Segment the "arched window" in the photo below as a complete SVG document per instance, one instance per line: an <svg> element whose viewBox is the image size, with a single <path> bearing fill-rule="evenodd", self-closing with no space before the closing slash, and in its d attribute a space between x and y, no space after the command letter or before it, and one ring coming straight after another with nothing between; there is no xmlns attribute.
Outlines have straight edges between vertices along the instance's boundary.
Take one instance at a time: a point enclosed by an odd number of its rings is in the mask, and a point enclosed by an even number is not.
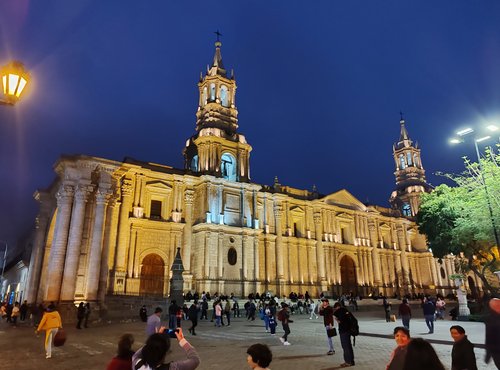
<svg viewBox="0 0 500 370"><path fill-rule="evenodd" d="M236 160L234 156L228 153L224 153L221 157L221 173L224 179L231 181L236 181Z"/></svg>
<svg viewBox="0 0 500 370"><path fill-rule="evenodd" d="M444 269L442 266L440 269L441 278L444 279L446 278L446 274Z"/></svg>
<svg viewBox="0 0 500 370"><path fill-rule="evenodd" d="M407 160L408 166L412 166L412 156L411 152L408 152L407 155Z"/></svg>
<svg viewBox="0 0 500 370"><path fill-rule="evenodd" d="M220 98L222 106L227 107L229 106L228 92L228 88L224 85L222 85L220 89Z"/></svg>
<svg viewBox="0 0 500 370"><path fill-rule="evenodd" d="M193 156L193 157L191 161L190 168L191 171L196 172L198 171L198 155Z"/></svg>
<svg viewBox="0 0 500 370"><path fill-rule="evenodd" d="M419 167L418 157L417 154L414 154L414 161L413 161L415 166Z"/></svg>
<svg viewBox="0 0 500 370"><path fill-rule="evenodd" d="M208 98L207 89L206 85L203 89L202 102L202 106L204 106L207 102L207 96Z"/></svg>
<svg viewBox="0 0 500 370"><path fill-rule="evenodd" d="M213 83L211 84L210 85L210 101L215 101L216 97L216 88L214 83Z"/></svg>
<svg viewBox="0 0 500 370"><path fill-rule="evenodd" d="M404 169L406 167L405 162L405 160L403 154L400 154L399 157L400 165L400 169Z"/></svg>
<svg viewBox="0 0 500 370"><path fill-rule="evenodd" d="M228 263L231 265L235 265L237 262L237 252L235 248L231 247L228 251Z"/></svg>
<svg viewBox="0 0 500 370"><path fill-rule="evenodd" d="M404 216L412 217L410 216L412 216L411 212L411 208L410 204L406 203L404 203L402 207L402 212Z"/></svg>

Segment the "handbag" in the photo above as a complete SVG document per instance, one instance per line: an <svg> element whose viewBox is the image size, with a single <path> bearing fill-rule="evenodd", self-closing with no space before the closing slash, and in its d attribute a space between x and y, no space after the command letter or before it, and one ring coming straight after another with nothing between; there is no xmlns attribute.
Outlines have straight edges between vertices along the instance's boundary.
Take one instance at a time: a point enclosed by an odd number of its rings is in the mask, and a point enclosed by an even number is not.
<svg viewBox="0 0 500 370"><path fill-rule="evenodd" d="M54 346L57 347L63 346L67 338L67 336L65 330L62 328L60 328L57 332L54 337Z"/></svg>
<svg viewBox="0 0 500 370"><path fill-rule="evenodd" d="M337 332L336 328L332 327L334 328L331 328L327 329L327 333L328 337L332 337L337 336Z"/></svg>

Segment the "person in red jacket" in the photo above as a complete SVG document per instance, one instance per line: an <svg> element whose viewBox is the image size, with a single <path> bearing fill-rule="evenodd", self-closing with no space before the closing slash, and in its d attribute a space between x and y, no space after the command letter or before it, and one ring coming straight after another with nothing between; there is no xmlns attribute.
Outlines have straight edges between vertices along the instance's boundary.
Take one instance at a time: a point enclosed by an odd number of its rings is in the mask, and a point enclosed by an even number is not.
<svg viewBox="0 0 500 370"><path fill-rule="evenodd" d="M118 343L118 347L117 356L113 358L105 370L130 370L132 367L132 357L134 353L132 349L132 345L134 342L134 337L130 334L123 334Z"/></svg>

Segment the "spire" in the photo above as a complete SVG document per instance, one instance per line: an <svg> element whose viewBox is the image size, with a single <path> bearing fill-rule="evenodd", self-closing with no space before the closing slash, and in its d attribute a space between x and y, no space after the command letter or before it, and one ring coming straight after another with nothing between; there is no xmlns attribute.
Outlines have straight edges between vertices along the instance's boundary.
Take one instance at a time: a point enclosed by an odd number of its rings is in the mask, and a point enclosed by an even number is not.
<svg viewBox="0 0 500 370"><path fill-rule="evenodd" d="M404 148L404 147L408 147L412 146L412 141L409 137L408 133L405 126L405 121L403 117L403 113L401 111L400 113L401 116L400 121L401 128L400 131L400 137L397 143L394 145L394 149L397 150Z"/></svg>
<svg viewBox="0 0 500 370"><path fill-rule="evenodd" d="M219 75L224 77L228 77L226 75L226 71L223 64L222 59L221 53L220 49L222 44L219 37L223 35L217 30L218 31L214 32L217 36L217 41L215 42L215 46L216 48L214 56L212 65L207 74L211 76Z"/></svg>

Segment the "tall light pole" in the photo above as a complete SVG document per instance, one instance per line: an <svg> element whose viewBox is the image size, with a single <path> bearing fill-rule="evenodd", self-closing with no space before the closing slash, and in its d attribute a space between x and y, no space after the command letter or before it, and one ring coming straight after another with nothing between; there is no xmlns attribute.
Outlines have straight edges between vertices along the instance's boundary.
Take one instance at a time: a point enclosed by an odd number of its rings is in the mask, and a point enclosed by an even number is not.
<svg viewBox="0 0 500 370"><path fill-rule="evenodd" d="M3 300L3 296L4 292L3 291L4 273L6 264L6 260L8 251L8 246L7 242L3 241L0 241L0 242L4 244L5 248L4 253L2 267L0 279L0 294L1 292L0 300Z"/></svg>
<svg viewBox="0 0 500 370"><path fill-rule="evenodd" d="M24 96L31 77L22 63L18 61L13 61L0 68L0 83L2 86L3 97L0 97L0 105L15 105L21 97L22 93Z"/></svg>
<svg viewBox="0 0 500 370"><path fill-rule="evenodd" d="M482 183L485 191L487 203L496 244L500 249L500 244L498 232L496 228L495 220L490 196L487 185L485 180L483 168L481 161L478 143L487 140L491 138L491 136L485 136L480 138L474 137L474 144ZM454 138L449 141L454 144L460 143L464 141L462 138L470 134L474 133L474 130L470 128L466 128L455 133L461 138ZM497 131L498 127L494 125L489 125L487 128L491 131Z"/></svg>

